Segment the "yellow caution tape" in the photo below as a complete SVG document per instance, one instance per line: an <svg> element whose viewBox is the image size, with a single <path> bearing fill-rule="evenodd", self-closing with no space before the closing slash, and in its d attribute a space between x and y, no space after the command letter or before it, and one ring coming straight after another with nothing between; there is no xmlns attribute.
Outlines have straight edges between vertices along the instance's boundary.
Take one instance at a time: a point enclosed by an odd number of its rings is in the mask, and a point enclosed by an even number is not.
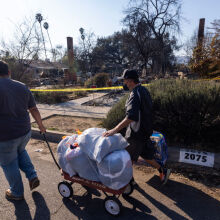
<svg viewBox="0 0 220 220"><path fill-rule="evenodd" d="M122 89L122 86L117 86L119 87L111 87L95 88L87 88L71 89L31 89L31 91L40 92L69 92L84 91L91 91L106 90L113 90Z"/></svg>
<svg viewBox="0 0 220 220"><path fill-rule="evenodd" d="M94 88L86 88L70 89L31 89L31 91L36 92L68 92L85 91L93 91L110 90L120 90L124 88L121 86L116 86L114 87L110 87ZM216 80L220 80L220 77L214 77L216 78L209 79L205 79L193 80L196 81L205 81ZM148 86L151 84L141 84L144 86Z"/></svg>
<svg viewBox="0 0 220 220"><path fill-rule="evenodd" d="M119 90L124 88L121 86L117 86L115 87L111 87L95 88L87 88L71 89L31 89L31 91L36 92L69 92L84 91L93 91L108 90ZM150 84L148 84L143 84L143 86L146 86Z"/></svg>

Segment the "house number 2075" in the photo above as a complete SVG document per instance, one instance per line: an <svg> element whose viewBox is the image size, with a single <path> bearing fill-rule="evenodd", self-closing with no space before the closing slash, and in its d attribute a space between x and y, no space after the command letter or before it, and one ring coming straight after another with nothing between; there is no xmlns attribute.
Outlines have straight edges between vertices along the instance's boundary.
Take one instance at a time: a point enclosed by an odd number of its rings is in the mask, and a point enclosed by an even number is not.
<svg viewBox="0 0 220 220"><path fill-rule="evenodd" d="M214 153L199 151L195 150L185 149L181 148L180 151L179 158L179 162L188 163L198 165L212 167L214 166Z"/></svg>
<svg viewBox="0 0 220 220"><path fill-rule="evenodd" d="M207 156L204 156L203 154L203 156L199 154L189 153L186 152L185 155L185 159L192 160L200 161L204 163L207 162Z"/></svg>

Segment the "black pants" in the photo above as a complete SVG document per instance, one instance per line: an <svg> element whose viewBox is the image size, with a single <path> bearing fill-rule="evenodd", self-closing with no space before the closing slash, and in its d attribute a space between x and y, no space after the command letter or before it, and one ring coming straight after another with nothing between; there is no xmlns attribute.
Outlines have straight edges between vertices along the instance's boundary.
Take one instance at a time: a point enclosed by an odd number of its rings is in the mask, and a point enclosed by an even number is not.
<svg viewBox="0 0 220 220"><path fill-rule="evenodd" d="M134 139L130 139L126 141L128 141L129 145L126 149L130 155L132 161L137 161L139 156L141 156L143 159L150 160L154 159L155 149L153 144L151 140L150 139L144 140Z"/></svg>

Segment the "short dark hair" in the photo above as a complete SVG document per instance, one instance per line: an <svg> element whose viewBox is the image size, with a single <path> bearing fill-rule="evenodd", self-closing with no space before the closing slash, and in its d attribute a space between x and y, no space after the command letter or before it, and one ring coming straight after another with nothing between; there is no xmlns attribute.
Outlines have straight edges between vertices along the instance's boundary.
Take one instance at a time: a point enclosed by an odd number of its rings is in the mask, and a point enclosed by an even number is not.
<svg viewBox="0 0 220 220"><path fill-rule="evenodd" d="M8 65L7 63L1 60L0 61L0 76L4 76L8 75L9 70Z"/></svg>

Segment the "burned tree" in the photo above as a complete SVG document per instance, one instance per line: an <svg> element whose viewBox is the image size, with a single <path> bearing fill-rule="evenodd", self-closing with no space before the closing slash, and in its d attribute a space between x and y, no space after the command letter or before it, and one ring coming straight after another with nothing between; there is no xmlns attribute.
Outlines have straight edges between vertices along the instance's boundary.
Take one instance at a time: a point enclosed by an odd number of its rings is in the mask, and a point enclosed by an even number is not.
<svg viewBox="0 0 220 220"><path fill-rule="evenodd" d="M141 62L143 67L146 68L150 64L152 65L153 71L157 73L160 72L165 73L166 69L166 52L171 45L166 45L168 35L173 43L174 41L174 37L176 33L180 31L179 23L180 19L181 5L179 0L131 0L129 4L128 8L125 12L125 17L123 21L126 26L131 33L132 38L142 58Z"/></svg>
<svg viewBox="0 0 220 220"><path fill-rule="evenodd" d="M2 40L1 45L2 49L4 52L3 60L4 59L9 63L12 74L12 78L20 81L24 81L28 83L28 79L31 80L29 76L27 76L28 68L27 68L31 63L34 60L39 58L41 54L43 47L43 43L41 33L39 29L35 24L36 24L36 20L35 19L31 19L25 18L23 22L17 25L15 30L14 37L9 41L5 42L7 41Z"/></svg>

